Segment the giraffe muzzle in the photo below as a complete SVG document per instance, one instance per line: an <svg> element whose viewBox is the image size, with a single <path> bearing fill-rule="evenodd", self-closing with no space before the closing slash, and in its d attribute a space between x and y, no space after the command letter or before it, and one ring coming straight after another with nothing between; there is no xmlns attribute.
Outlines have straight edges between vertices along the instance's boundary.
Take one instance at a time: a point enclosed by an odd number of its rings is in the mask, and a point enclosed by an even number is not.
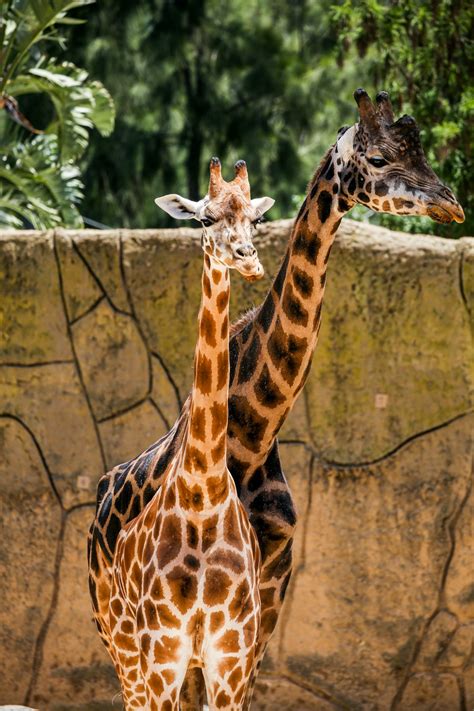
<svg viewBox="0 0 474 711"><path fill-rule="evenodd" d="M248 242L240 243L232 246L233 262L234 267L249 281L253 281L262 278L264 274L264 270L259 260L257 252L252 243Z"/></svg>
<svg viewBox="0 0 474 711"><path fill-rule="evenodd" d="M427 207L427 213L429 217L437 222L446 224L452 222L463 223L465 219L464 211L458 203L453 203L449 201L444 201L441 203L430 203Z"/></svg>

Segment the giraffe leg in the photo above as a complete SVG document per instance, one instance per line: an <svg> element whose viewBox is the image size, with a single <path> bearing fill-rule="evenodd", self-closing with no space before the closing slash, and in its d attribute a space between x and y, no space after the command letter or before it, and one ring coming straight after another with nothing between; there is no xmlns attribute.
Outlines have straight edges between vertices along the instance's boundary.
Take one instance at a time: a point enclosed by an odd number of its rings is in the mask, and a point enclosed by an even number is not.
<svg viewBox="0 0 474 711"><path fill-rule="evenodd" d="M258 617L253 611L243 623L226 625L225 631L218 636L212 637L206 645L203 673L205 679L209 711L216 711L224 709L228 711L241 711L245 708L246 700L250 698L253 673L255 665L256 633L258 629Z"/></svg>
<svg viewBox="0 0 474 711"><path fill-rule="evenodd" d="M206 702L206 692L204 679L201 668L188 669L183 685L180 696L180 711L202 711Z"/></svg>
<svg viewBox="0 0 474 711"><path fill-rule="evenodd" d="M191 639L175 634L170 633L169 629L160 629L155 631L148 630L140 637L140 668L146 691L147 711L180 711L180 693L186 675L193 651Z"/></svg>

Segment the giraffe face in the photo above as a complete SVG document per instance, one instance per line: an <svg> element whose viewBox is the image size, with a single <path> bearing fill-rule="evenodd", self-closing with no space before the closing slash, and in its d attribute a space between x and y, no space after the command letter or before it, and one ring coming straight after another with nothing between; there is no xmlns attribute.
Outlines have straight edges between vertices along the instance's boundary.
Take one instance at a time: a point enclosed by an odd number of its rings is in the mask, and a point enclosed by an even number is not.
<svg viewBox="0 0 474 711"><path fill-rule="evenodd" d="M440 181L430 166L424 154L416 121L410 116L405 115L394 122L390 101L387 92L378 93L375 106L364 90L360 89L354 93L359 108L360 122L340 135L337 146L342 166L342 190L351 202L365 205L373 210L402 215L427 215L438 223L464 222L464 213L451 190Z"/></svg>
<svg viewBox="0 0 474 711"><path fill-rule="evenodd" d="M261 278L264 272L253 243L253 232L255 227L262 219L263 214L273 206L274 200L268 197L251 199L246 166L244 161L238 161L235 166L236 175L233 181L228 183L222 179L220 161L216 158L212 158L210 168L211 175L208 194L200 201L194 202L177 195L168 195L154 200L159 206L174 217L181 219L195 219L201 223L203 228L201 242L204 252L224 266L238 270L246 279L253 280Z"/></svg>

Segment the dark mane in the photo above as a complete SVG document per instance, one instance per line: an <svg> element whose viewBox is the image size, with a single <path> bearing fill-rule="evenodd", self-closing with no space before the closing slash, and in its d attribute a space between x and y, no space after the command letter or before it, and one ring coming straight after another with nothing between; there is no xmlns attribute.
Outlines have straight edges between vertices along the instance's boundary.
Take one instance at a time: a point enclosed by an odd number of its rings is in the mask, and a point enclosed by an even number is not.
<svg viewBox="0 0 474 711"><path fill-rule="evenodd" d="M335 144L330 146L330 147L324 155L321 161L312 178L309 182L307 186L306 195L309 192L311 188L316 182L320 177L323 170L326 166L327 161L329 156L333 150Z"/></svg>
<svg viewBox="0 0 474 711"><path fill-rule="evenodd" d="M248 323L254 319L260 307L253 307L244 314L238 318L235 322L231 324L230 329L230 336L231 338L242 330Z"/></svg>

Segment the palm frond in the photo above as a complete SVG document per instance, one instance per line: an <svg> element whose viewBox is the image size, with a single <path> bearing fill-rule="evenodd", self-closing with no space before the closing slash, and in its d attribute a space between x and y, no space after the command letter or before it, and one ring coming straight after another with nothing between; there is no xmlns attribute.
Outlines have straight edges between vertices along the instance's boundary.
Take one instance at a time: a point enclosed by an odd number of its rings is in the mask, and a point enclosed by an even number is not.
<svg viewBox="0 0 474 711"><path fill-rule="evenodd" d="M2 147L2 157L0 161L0 226L19 226L18 221L24 226L29 224L37 229L45 229L60 225L71 227L82 227L83 223L76 205L83 197L81 181L78 168L72 164L58 165L57 160L57 138L53 135L42 135L21 144L11 144Z"/></svg>

